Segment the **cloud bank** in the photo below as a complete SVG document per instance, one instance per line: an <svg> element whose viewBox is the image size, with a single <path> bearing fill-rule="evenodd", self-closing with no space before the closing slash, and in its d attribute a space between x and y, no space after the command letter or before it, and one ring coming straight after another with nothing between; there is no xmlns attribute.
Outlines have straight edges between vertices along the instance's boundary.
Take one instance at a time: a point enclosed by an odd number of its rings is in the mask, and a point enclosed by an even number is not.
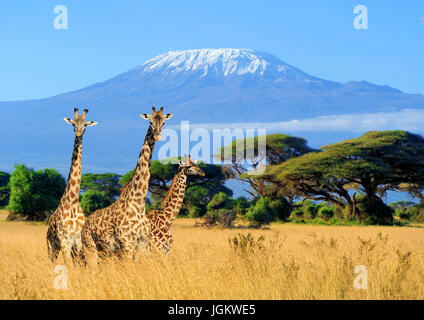
<svg viewBox="0 0 424 320"><path fill-rule="evenodd" d="M190 124L190 130L199 129L204 129L208 130L217 129L234 129L238 128L245 129L265 129L269 131L302 132L361 132L373 130L403 130L417 132L424 132L424 109L404 109L404 110L393 112L367 113L323 116L303 119L300 120L296 119L288 121L278 122L268 122L212 123ZM180 126L171 126L177 130Z"/></svg>

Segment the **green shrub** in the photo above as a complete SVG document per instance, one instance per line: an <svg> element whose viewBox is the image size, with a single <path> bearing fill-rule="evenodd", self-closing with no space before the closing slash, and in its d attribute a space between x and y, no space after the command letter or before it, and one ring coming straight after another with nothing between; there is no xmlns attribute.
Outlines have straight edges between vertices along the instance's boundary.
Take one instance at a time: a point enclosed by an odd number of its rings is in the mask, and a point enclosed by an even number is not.
<svg viewBox="0 0 424 320"><path fill-rule="evenodd" d="M274 216L283 221L287 221L288 220L293 209L287 199L283 198L277 198L279 199L271 200L269 204L271 208L274 212Z"/></svg>
<svg viewBox="0 0 424 320"><path fill-rule="evenodd" d="M326 221L327 221L333 217L334 215L335 208L330 206L322 206L318 211L318 218L320 218Z"/></svg>
<svg viewBox="0 0 424 320"><path fill-rule="evenodd" d="M188 217L193 218L197 218L202 217L205 213L205 209L197 206L193 206L190 210L188 216Z"/></svg>
<svg viewBox="0 0 424 320"><path fill-rule="evenodd" d="M388 225L393 225L393 216L394 210L390 207L385 204L380 198L374 197L369 199L365 196L356 196L356 206L359 212L359 222L367 224Z"/></svg>
<svg viewBox="0 0 424 320"><path fill-rule="evenodd" d="M8 208L11 212L27 216L29 220L45 220L57 207L64 191L65 187L65 180L58 172L53 169L47 169L35 171L23 165L16 165L14 171L10 177L10 196Z"/></svg>
<svg viewBox="0 0 424 320"><path fill-rule="evenodd" d="M424 223L424 203L420 203L415 205L408 210L410 213L410 222L420 223Z"/></svg>
<svg viewBox="0 0 424 320"><path fill-rule="evenodd" d="M321 206L316 204L310 203L308 203L303 206L304 217L307 219L312 219L316 218L320 207Z"/></svg>
<svg viewBox="0 0 424 320"><path fill-rule="evenodd" d="M220 209L232 209L234 204L233 199L223 192L219 192L213 196L211 200L208 204L207 207L207 212Z"/></svg>
<svg viewBox="0 0 424 320"><path fill-rule="evenodd" d="M256 203L249 208L246 214L246 218L250 221L256 224L262 225L263 224L268 224L272 222L276 217L274 211L271 207L269 198L265 197L261 197Z"/></svg>
<svg viewBox="0 0 424 320"><path fill-rule="evenodd" d="M413 212L412 211L405 208L401 209L395 209L394 215L398 217L402 220L408 220L408 221L412 220L413 214Z"/></svg>
<svg viewBox="0 0 424 320"><path fill-rule="evenodd" d="M234 200L234 209L236 213L241 215L245 215L250 205L250 204L249 200L243 197L241 197Z"/></svg>
<svg viewBox="0 0 424 320"><path fill-rule="evenodd" d="M208 211L204 217L204 221L201 225L210 227L213 226L219 225L222 227L224 227L228 228L233 226L233 223L236 217L235 212L232 210L223 209L220 209L216 210Z"/></svg>
<svg viewBox="0 0 424 320"><path fill-rule="evenodd" d="M105 208L113 203L109 196L104 191L92 190L87 190L82 196L82 198L80 203L82 210L83 208L84 213L89 214L99 209Z"/></svg>

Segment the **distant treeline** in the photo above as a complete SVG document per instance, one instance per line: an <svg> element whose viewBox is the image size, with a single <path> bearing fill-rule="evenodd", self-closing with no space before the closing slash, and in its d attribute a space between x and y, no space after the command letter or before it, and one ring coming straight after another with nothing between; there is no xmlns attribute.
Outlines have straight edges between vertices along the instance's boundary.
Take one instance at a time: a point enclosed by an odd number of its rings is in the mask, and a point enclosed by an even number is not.
<svg viewBox="0 0 424 320"><path fill-rule="evenodd" d="M266 136L266 150L259 155L258 137L235 140L229 145L222 148L214 157L232 163L225 166L201 163L199 167L205 172L205 177L189 176L184 201L180 215L190 217L204 217L206 223L231 226L236 218L242 218L258 225L277 221L299 223L344 224L379 224L390 225L424 221L423 191L424 187L424 137L404 131L376 131L366 133L360 137L325 146L317 150L310 148L305 139L282 134L271 134ZM65 187L66 181L55 169L33 170L23 165L16 165L12 174L0 172L0 206L7 206L8 210L30 219L45 220L57 206ZM122 176L112 173L94 174L90 173L82 175L80 200L81 206L86 214L109 205L119 196L120 190L130 179L133 171ZM157 208L166 193L178 167L175 160L169 162L156 160L151 163L150 197L146 209ZM237 179L247 184L250 198L232 198L232 191L223 184L228 179ZM383 199L388 190L406 192L421 203L399 202L388 206ZM266 161L267 165L261 174L249 174Z"/></svg>

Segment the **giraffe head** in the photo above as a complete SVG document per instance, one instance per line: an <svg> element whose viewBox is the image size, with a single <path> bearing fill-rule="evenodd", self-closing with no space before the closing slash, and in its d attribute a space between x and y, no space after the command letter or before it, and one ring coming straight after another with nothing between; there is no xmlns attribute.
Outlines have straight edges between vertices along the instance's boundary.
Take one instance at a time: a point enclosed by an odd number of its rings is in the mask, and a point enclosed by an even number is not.
<svg viewBox="0 0 424 320"><path fill-rule="evenodd" d="M196 175L205 176L205 174L197 165L197 160L193 160L190 155L185 157L187 160L186 163L185 163L181 161L178 161L179 165L179 170L180 170L186 175Z"/></svg>
<svg viewBox="0 0 424 320"><path fill-rule="evenodd" d="M84 109L84 113L82 115L78 115L78 109L74 107L74 118L73 120L69 118L64 118L65 121L70 124L73 125L74 129L75 135L79 137L83 135L87 126L93 126L97 124L97 122L93 121L86 122L86 115L88 111L88 109Z"/></svg>
<svg viewBox="0 0 424 320"><path fill-rule="evenodd" d="M152 108L153 111L151 115L145 114L141 114L141 117L147 120L149 120L151 126L153 130L154 139L157 141L161 140L162 131L165 121L169 119L174 115L172 114L163 114L163 107L161 107L159 111L156 111L154 106Z"/></svg>

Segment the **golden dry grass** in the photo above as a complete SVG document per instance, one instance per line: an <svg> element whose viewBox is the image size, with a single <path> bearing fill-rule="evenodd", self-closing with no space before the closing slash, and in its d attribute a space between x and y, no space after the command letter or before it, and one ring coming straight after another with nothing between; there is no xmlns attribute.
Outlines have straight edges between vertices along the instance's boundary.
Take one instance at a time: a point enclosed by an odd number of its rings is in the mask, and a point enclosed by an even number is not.
<svg viewBox="0 0 424 320"><path fill-rule="evenodd" d="M0 299L424 299L424 229L405 227L359 227L280 225L272 225L270 230L209 229L193 227L194 220L178 219L172 229L176 240L170 257L152 256L141 256L139 262L103 261L96 268L68 267L69 277L67 290L54 289L53 283L55 276L52 265L48 262L45 241L46 225L20 222L0 222ZM245 251L230 246L229 239L237 236L239 232L244 235L251 233L256 245L260 236L266 237L260 248L254 246L251 253L248 245ZM368 290L357 290L352 286L355 276L353 272L355 265L365 265L368 269ZM5 214L0 212L0 220Z"/></svg>

